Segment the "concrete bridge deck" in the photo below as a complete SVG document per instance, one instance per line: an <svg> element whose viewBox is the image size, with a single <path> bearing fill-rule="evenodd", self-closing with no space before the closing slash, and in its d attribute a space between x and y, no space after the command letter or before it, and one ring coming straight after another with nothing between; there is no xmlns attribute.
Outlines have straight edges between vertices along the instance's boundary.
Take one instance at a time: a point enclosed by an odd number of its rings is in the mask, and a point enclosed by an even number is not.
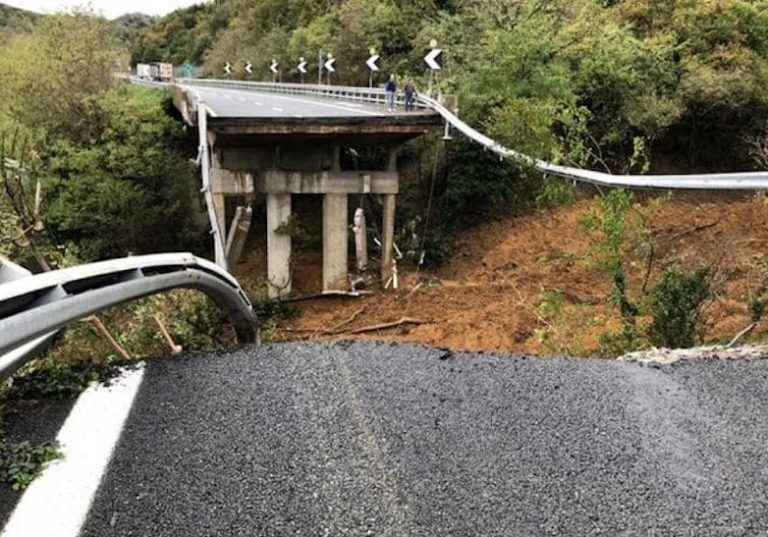
<svg viewBox="0 0 768 537"><path fill-rule="evenodd" d="M382 90L325 86L282 85L200 80L184 81L171 86L174 103L189 126L200 123L202 146L210 151L210 188L217 236L226 237L226 257L230 265L235 264L242 253L252 216L251 205L256 194L266 195L268 279L272 296L281 297L292 292L291 237L278 231L291 219L291 196L298 194L323 195L323 292L342 292L350 289L350 267L348 251L350 210L349 195L377 195L382 197L381 233L380 242L382 246L379 266L382 284L394 281L394 262L395 198L399 190L398 147L408 140L443 128L443 118L432 108L422 106L407 112L399 102L395 111L388 112ZM375 169L343 169L341 156L347 148L377 146L383 148L388 157ZM368 266L367 253L356 255L357 279L364 277ZM357 234L367 242L364 221ZM358 223L366 217L356 210ZM366 245L355 252L368 251Z"/></svg>

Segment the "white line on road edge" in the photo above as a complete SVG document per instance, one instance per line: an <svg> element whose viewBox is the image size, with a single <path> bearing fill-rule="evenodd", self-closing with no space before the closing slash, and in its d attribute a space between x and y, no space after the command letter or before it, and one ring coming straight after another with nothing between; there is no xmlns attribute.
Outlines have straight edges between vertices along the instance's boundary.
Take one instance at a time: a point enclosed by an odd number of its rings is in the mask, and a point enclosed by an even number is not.
<svg viewBox="0 0 768 537"><path fill-rule="evenodd" d="M52 462L29 487L23 495L1 535L3 537L77 537L88 514L91 504L129 413L143 377L143 366L126 372L109 386L91 386L80 396L57 437L64 455L62 460Z"/></svg>

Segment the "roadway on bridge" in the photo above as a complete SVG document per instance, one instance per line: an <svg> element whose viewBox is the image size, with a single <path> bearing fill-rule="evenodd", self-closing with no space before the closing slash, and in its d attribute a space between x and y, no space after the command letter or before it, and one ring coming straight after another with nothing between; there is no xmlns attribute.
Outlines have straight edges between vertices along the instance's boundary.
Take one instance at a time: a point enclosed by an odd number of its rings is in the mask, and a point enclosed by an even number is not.
<svg viewBox="0 0 768 537"><path fill-rule="evenodd" d="M249 348L224 356L201 355L150 362L111 463L105 474L82 531L83 536L387 535L391 536L566 535L756 535L768 526L768 362L701 362L657 368L613 361L544 359L450 352L420 347L354 343L333 345L299 343Z"/></svg>
<svg viewBox="0 0 768 537"><path fill-rule="evenodd" d="M261 92L214 88L196 85L190 89L199 93L212 113L213 117L238 118L272 118L276 119L295 118L348 118L397 117L417 115L435 115L432 110L420 110L405 112L401 105L394 113L389 113L384 105L329 98L314 97L303 95L286 95Z"/></svg>

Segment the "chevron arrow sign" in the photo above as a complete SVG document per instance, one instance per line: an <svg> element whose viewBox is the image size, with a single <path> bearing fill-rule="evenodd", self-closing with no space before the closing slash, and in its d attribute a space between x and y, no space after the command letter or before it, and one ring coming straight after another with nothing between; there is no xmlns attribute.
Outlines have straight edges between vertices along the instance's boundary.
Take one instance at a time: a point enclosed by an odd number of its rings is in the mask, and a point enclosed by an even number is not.
<svg viewBox="0 0 768 537"><path fill-rule="evenodd" d="M376 72L380 70L376 62L380 59L380 55L374 54L367 60L366 64L369 68L371 71Z"/></svg>
<svg viewBox="0 0 768 537"><path fill-rule="evenodd" d="M430 69L435 70L439 70L442 68L443 56L443 49L433 49L424 57L424 61L426 62Z"/></svg>

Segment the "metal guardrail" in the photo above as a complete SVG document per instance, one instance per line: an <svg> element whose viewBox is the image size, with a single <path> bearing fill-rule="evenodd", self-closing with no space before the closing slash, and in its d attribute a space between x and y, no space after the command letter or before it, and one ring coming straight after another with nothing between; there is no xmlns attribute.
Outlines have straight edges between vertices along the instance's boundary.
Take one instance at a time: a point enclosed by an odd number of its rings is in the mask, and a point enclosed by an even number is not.
<svg viewBox="0 0 768 537"><path fill-rule="evenodd" d="M516 160L534 168L543 173L597 185L612 187L696 190L761 190L768 189L768 172L722 173L714 174L666 175L618 175L553 164L542 160L533 158L506 147L477 131L462 121L449 110L437 101L421 94L418 99L421 103L434 109L452 126L464 135L478 143L488 150L503 158Z"/></svg>
<svg viewBox="0 0 768 537"><path fill-rule="evenodd" d="M690 190L768 190L768 171L756 172L676 175L619 175L554 164L528 156L504 146L465 123L436 99L420 93L416 101L416 106L423 109L431 109L443 117L447 124L502 158L514 160L534 168L543 173L587 183L610 187L673 189ZM328 98L364 101L382 104L386 102L386 94L383 89L304 84L291 84L199 79L181 79L178 83L187 86L213 87L265 93L292 94ZM403 95L397 95L398 105L403 103Z"/></svg>
<svg viewBox="0 0 768 537"><path fill-rule="evenodd" d="M12 350L4 355L0 355L0 369L7 368L15 370L19 366L25 363L29 358L38 354L46 348L57 332L54 331L38 337ZM0 284L4 284L23 279L33 275L30 271L4 258L0 258ZM0 375L0 379L5 378Z"/></svg>
<svg viewBox="0 0 768 537"><path fill-rule="evenodd" d="M8 377L30 359L31 353L20 353L20 349L51 336L58 330L73 322L108 308L128 301L178 288L190 288L202 291L226 312L234 326L239 343L249 343L257 340L255 311L235 278L214 264L187 253L132 257L84 265L26 277L0 284L0 380Z"/></svg>

